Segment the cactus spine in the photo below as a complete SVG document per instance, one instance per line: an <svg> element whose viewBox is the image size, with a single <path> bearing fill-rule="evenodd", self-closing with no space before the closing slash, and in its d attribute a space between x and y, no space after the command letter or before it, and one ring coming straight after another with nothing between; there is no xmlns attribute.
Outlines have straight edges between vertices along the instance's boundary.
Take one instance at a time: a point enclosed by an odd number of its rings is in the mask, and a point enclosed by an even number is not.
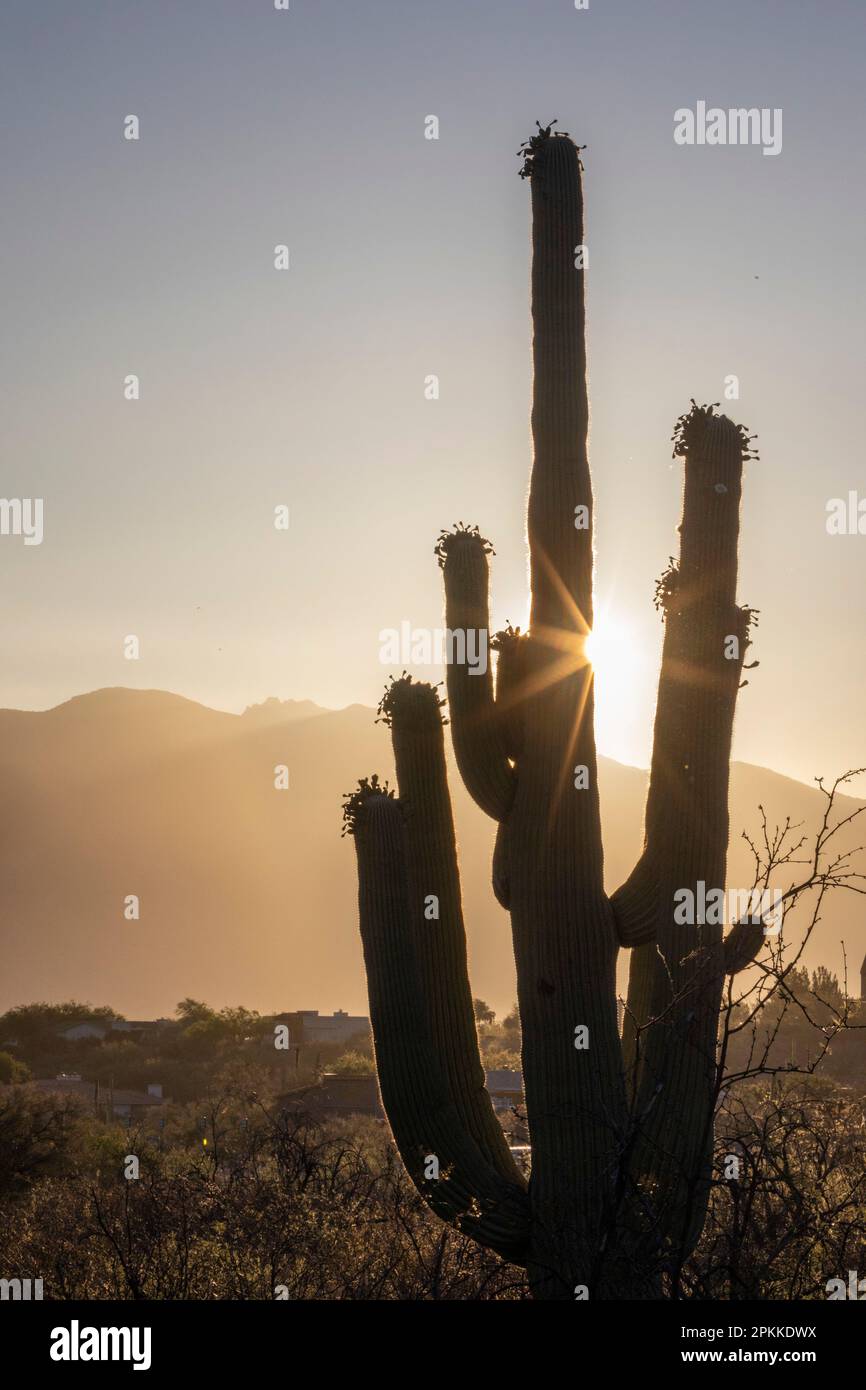
<svg viewBox="0 0 866 1390"><path fill-rule="evenodd" d="M592 624L592 488L589 468L583 271L574 254L584 241L580 154L570 138L540 129L523 151L532 194L533 460L528 508L531 584L530 630L497 633L497 684L456 661L447 666L447 691L456 761L469 793L499 825L492 873L496 897L511 915L523 1041L523 1074L533 1161L529 1189L512 1161L485 1093L471 1006L454 831L445 771L440 700L433 689L404 676L387 691L381 711L392 730L400 797L364 781L346 804L358 858L360 917L383 1102L407 1169L435 1212L526 1269L535 1298L574 1298L577 1287L593 1298L661 1297L668 1276L694 1244L703 1223L711 1152L716 1030L724 973L751 960L759 940L722 941L722 929L676 925L674 892L697 883L724 885L729 758L734 710L751 612L735 603L741 475L751 445L744 429L696 405L676 425L674 450L686 463L680 559L658 585L666 625L643 853L629 880L609 899L605 892L593 717L593 680L584 645ZM449 630L488 632L488 541L462 524L438 539ZM617 1028L615 969L619 949L632 949L627 1022L622 1043ZM439 903L438 921L424 919L431 896ZM430 1155L438 1157L439 1178L428 1177Z"/></svg>

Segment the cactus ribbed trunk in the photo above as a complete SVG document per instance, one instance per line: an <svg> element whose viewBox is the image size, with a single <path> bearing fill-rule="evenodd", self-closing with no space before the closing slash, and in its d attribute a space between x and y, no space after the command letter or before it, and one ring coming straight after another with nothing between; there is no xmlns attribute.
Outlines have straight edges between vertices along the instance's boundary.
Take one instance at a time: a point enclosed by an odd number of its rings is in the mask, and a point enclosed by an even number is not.
<svg viewBox="0 0 866 1390"><path fill-rule="evenodd" d="M346 803L359 861L359 901L378 1068L384 1104L406 1167L435 1212L526 1269L535 1298L659 1298L701 1231L708 1188L719 1005L725 971L743 968L759 943L752 927L723 939L723 925L678 921L674 908L680 891L724 888L729 758L735 705L751 613L735 604L742 462L752 454L745 432L709 407L694 407L677 423L675 452L686 461L680 562L659 581L666 624L643 852L632 875L610 900L605 894L593 711L593 678L584 645L592 625L593 501L587 450L588 418L584 314L583 201L579 155L571 139L540 129L523 151L532 189L533 461L527 518L532 594L529 633L507 629L488 644L488 541L462 524L438 538L449 630L465 636L467 653L499 652L496 688L484 661L451 660L446 679L456 760L468 791L498 825L492 873L495 896L511 915L523 1041L523 1076L533 1160L529 1191L515 1168L486 1095L472 1012L455 844L436 691L404 676L387 691L381 710L392 731L401 800L368 781ZM620 948L632 949L629 1006L622 1045L617 1030L615 971ZM428 1172L430 1156L438 1156L438 1177Z"/></svg>
<svg viewBox="0 0 866 1390"><path fill-rule="evenodd" d="M592 671L584 657L585 637L592 624L592 490L587 451L588 419L584 317L584 270L575 267L576 248L583 244L583 200L576 151L569 140L547 139L532 157L533 463L528 508L532 593L528 662L530 692L525 702L523 746L517 765L517 794L509 822L511 910L523 1039L523 1074L532 1150L532 1233L530 1278L539 1296L573 1298L575 1285L595 1286L594 1267L626 1118L615 1001L616 934L603 883L603 858L594 733ZM587 1027L587 1047L576 1048L576 1028Z"/></svg>
<svg viewBox="0 0 866 1390"><path fill-rule="evenodd" d="M592 627L592 489L587 450L589 416L586 377L584 268L576 266L578 248L583 246L583 196L576 151L569 139L548 139L532 158L532 249L533 399L531 419L534 453L527 518L531 577L531 631L586 633ZM577 527L575 507L587 508L587 525Z"/></svg>

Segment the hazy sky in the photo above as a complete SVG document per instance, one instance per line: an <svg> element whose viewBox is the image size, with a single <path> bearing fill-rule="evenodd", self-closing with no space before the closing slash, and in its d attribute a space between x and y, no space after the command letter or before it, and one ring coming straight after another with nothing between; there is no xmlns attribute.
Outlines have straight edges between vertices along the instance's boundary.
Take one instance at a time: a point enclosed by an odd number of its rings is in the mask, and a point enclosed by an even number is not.
<svg viewBox="0 0 866 1390"><path fill-rule="evenodd" d="M862 420L864 191L862 81L866 10L862 0L595 0L581 13L567 0L294 0L284 14L268 0L4 1L0 33L0 121L3 133L2 270L3 495L44 498L44 543L0 536L2 705L41 708L104 684L167 688L228 710L271 696L375 704L387 672L378 659L381 628L441 625L441 590L432 545L442 524L476 520L494 543L494 619L525 620L524 502L530 461L529 192L513 155L537 119L559 118L585 151L593 467L597 504L597 601L615 651L600 672L600 751L643 765L648 760L660 633L652 586L675 547L681 477L668 438L688 399L721 400L726 375L739 376L741 398L725 408L760 433L761 461L746 468L740 599L761 610L753 655L762 662L740 699L734 755L807 779L866 760L866 536L828 536L826 501L866 487ZM673 142L674 110L697 103L783 109L783 151L773 159L754 147L680 147ZM274 530L273 507L284 502L292 514L288 534ZM141 400L123 400L126 374L139 374ZM289 244L290 270L273 269L275 244ZM124 660L123 638L138 635L142 659ZM140 117L140 140L122 138L126 115ZM424 378L439 375L440 400L424 400ZM440 119L439 141L423 138L429 114Z"/></svg>

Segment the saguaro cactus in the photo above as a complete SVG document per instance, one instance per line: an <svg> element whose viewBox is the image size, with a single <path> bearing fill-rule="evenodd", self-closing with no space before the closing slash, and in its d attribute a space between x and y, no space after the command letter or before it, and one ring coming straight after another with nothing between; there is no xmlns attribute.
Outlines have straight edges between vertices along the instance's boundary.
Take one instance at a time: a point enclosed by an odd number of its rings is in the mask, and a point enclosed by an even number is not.
<svg viewBox="0 0 866 1390"><path fill-rule="evenodd" d="M495 635L498 680L458 659L447 664L447 692L456 762L471 796L498 824L493 870L494 892L511 916L523 1039L523 1074L533 1162L528 1186L513 1163L484 1087L469 989L455 840L445 768L441 703L435 690L404 675L388 689L380 710L393 735L399 796L374 779L362 781L345 806L358 858L360 916L379 1078L385 1108L407 1170L436 1213L526 1269L535 1298L656 1298L699 1234L705 1210L711 1152L717 1022L724 974L752 959L761 929L723 936L721 926L677 925L674 894L682 887L725 884L729 747L751 611L735 604L742 462L753 453L745 429L695 403L674 429L675 452L686 465L680 556L657 586L666 626L643 853L627 882L609 898L605 892L593 721L593 674L584 647L592 626L593 502L587 451L588 416L584 322L583 205L580 154L570 138L540 129L522 151L532 193L533 461L528 509L532 593L529 633L508 629ZM488 632L488 541L462 524L438 539L449 633ZM614 967L621 948L633 950L624 1039L618 1029Z"/></svg>

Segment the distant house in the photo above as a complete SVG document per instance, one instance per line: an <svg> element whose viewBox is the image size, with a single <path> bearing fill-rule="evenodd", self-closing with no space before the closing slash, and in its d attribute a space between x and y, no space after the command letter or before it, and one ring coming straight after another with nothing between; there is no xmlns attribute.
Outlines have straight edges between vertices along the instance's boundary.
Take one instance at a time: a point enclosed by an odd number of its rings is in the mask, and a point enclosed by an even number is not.
<svg viewBox="0 0 866 1390"><path fill-rule="evenodd" d="M298 1113L306 1113L316 1117L331 1115L347 1116L359 1114L385 1118L380 1099L376 1075L355 1075L330 1073L326 1072L315 1085L283 1095L280 1099L282 1107Z"/></svg>
<svg viewBox="0 0 866 1390"><path fill-rule="evenodd" d="M80 1075L62 1073L55 1077L37 1080L33 1083L41 1092L63 1096L78 1096L87 1106L92 1106L95 1114L106 1118L141 1119L150 1111L165 1104L160 1083L150 1083L146 1092L122 1088L116 1088L94 1081L83 1080Z"/></svg>
<svg viewBox="0 0 866 1390"><path fill-rule="evenodd" d="M86 1022L82 1022L59 1031L58 1036L70 1041L76 1041L84 1039L104 1039L108 1030L108 1026Z"/></svg>
<svg viewBox="0 0 866 1390"><path fill-rule="evenodd" d="M129 1034L138 1037L146 1037L157 1033L167 1027L175 1026L172 1020L165 1019L132 1021L116 1017L110 1024L84 1022L67 1027L59 1032L58 1036L70 1041L76 1041L86 1039L96 1039L103 1040L112 1033Z"/></svg>
<svg viewBox="0 0 866 1390"><path fill-rule="evenodd" d="M156 1034L167 1028L178 1027L177 1023L173 1020L162 1018L154 1020L136 1020L116 1019L112 1022L111 1031L126 1033L131 1033L141 1036L148 1036Z"/></svg>
<svg viewBox="0 0 866 1390"><path fill-rule="evenodd" d="M370 1028L370 1019L364 1016L352 1016L341 1010L337 1010L331 1016L320 1015L317 1010L299 1011L304 1042L319 1043L343 1043L359 1033L367 1033Z"/></svg>
<svg viewBox="0 0 866 1390"><path fill-rule="evenodd" d="M365 1016L353 1016L339 1009L333 1015L321 1015L318 1010L301 1010L274 1015L274 1022L287 1024L292 1045L311 1044L344 1043L358 1034L367 1034L370 1030L370 1019Z"/></svg>
<svg viewBox="0 0 866 1390"><path fill-rule="evenodd" d="M143 1119L148 1112L164 1106L161 1084L148 1084L146 1092L129 1089L114 1089L110 1091L107 1099L115 1118Z"/></svg>
<svg viewBox="0 0 866 1390"><path fill-rule="evenodd" d="M505 1069L491 1069L486 1071L486 1086L495 1111L506 1110L522 1104L524 1099L522 1074L519 1070Z"/></svg>
<svg viewBox="0 0 866 1390"><path fill-rule="evenodd" d="M281 1096L281 1102L285 1107L315 1115L340 1115L363 1114L384 1118L376 1076L325 1072L316 1084ZM486 1072L486 1083L495 1111L505 1111L522 1104L524 1099L521 1071L508 1069L491 1069Z"/></svg>

